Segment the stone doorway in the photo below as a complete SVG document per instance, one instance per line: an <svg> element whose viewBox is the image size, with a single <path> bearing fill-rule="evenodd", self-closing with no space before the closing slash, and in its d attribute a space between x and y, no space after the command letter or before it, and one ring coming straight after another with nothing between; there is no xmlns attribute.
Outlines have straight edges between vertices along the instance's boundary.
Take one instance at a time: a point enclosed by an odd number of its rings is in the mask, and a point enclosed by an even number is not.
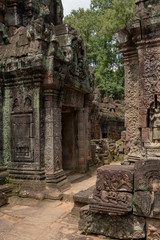
<svg viewBox="0 0 160 240"><path fill-rule="evenodd" d="M78 160L78 145L77 141L78 137L77 115L77 111L74 110L74 108L64 107L62 109L62 164L63 170L75 170L77 166Z"/></svg>

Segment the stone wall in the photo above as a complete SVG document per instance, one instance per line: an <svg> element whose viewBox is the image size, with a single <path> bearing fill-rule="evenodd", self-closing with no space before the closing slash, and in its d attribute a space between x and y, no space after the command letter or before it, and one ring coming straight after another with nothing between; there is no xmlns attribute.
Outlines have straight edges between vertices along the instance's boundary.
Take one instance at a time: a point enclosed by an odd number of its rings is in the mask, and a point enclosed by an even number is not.
<svg viewBox="0 0 160 240"><path fill-rule="evenodd" d="M160 5L159 1L152 1L145 0L141 1L136 1L136 4L133 24L124 30L118 32L117 37L117 42L124 57L125 73L125 123L127 134L127 142L130 149L128 157L128 161L132 163L141 159L158 159L160 145L159 122L160 106L159 71L160 59L159 61L160 43L159 39L160 35L159 30L160 25L159 14Z"/></svg>
<svg viewBox="0 0 160 240"><path fill-rule="evenodd" d="M121 137L121 132L125 130L124 123L124 101L118 100L114 100L108 97L104 97L104 98L101 102L100 90L96 88L94 91L94 98L92 103L91 114L91 139L109 138L115 141L119 140Z"/></svg>

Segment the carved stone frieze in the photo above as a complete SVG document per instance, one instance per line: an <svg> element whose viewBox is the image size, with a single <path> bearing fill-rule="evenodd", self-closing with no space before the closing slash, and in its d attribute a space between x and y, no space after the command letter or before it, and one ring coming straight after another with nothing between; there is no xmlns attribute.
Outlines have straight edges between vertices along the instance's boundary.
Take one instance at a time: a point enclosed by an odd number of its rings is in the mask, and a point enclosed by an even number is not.
<svg viewBox="0 0 160 240"><path fill-rule="evenodd" d="M104 191L98 192L97 190L96 194L95 192L92 200L91 198L90 207L91 212L106 214L113 215L124 215L132 211L132 195L131 193L121 192L108 192Z"/></svg>
<svg viewBox="0 0 160 240"><path fill-rule="evenodd" d="M104 214L115 215L122 215L127 214L127 213L132 211L132 202L133 180L133 172L134 168L133 167L121 166L104 166L100 168L99 168L97 172L97 175L96 188L93 194L93 198L91 200L90 206L90 210L93 212L99 212Z"/></svg>
<svg viewBox="0 0 160 240"><path fill-rule="evenodd" d="M63 105L65 105L73 107L82 108L84 104L84 94L78 91L76 91L72 89L66 88L64 91L63 101Z"/></svg>
<svg viewBox="0 0 160 240"><path fill-rule="evenodd" d="M96 189L99 191L104 191L102 190L109 192L111 191L116 192L132 192L133 190L133 167L131 166L117 166L119 165L114 166L110 165L111 166L104 166L98 169L97 174Z"/></svg>

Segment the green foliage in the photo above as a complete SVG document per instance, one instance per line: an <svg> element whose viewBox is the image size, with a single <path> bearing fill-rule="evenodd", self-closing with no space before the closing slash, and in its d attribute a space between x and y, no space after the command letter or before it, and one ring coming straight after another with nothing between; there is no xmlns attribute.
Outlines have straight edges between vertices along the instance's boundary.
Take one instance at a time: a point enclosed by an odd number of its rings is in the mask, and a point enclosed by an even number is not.
<svg viewBox="0 0 160 240"><path fill-rule="evenodd" d="M118 99L122 99L124 95L124 70L122 56L119 51L116 45L115 33L119 29L125 28L129 24L132 22L133 16L134 0L91 0L91 4L90 9L85 10L81 8L77 11L73 10L70 15L66 16L64 21L69 24L76 29L82 36L86 44L87 48L87 53L89 61L89 64L95 67L95 87L99 87L103 96L107 92L109 96Z"/></svg>

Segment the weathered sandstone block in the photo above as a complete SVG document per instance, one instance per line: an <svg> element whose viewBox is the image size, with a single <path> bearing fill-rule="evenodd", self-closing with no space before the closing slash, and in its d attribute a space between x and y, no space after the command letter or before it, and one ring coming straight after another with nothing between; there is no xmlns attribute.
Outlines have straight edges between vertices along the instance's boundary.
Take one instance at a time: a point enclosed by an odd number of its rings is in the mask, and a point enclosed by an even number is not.
<svg viewBox="0 0 160 240"><path fill-rule="evenodd" d="M112 215L122 215L127 214L127 213L132 211L132 202L133 180L133 167L127 166L104 166L100 168L99 168L97 173L97 177L96 188L94 192L93 197L91 200L90 209L91 211L96 213L97 212Z"/></svg>
<svg viewBox="0 0 160 240"><path fill-rule="evenodd" d="M146 161L140 161L135 164L135 171L134 186L134 190L137 191L145 191L156 192L160 192L160 160L148 160Z"/></svg>
<svg viewBox="0 0 160 240"><path fill-rule="evenodd" d="M160 221L155 219L147 219L146 223L147 237L146 239L149 240L154 240L152 239L156 240L159 240L160 238Z"/></svg>
<svg viewBox="0 0 160 240"><path fill-rule="evenodd" d="M160 218L160 205L159 201L160 195L160 161L158 160L148 160L146 161L141 161L136 163L135 165L135 169L134 188L135 188L133 210L134 214L141 216L149 217Z"/></svg>
<svg viewBox="0 0 160 240"><path fill-rule="evenodd" d="M80 216L79 229L80 230L85 233L89 233L100 234L105 236L114 238L119 239L141 239L145 237L145 219L142 217L138 217L133 215L117 216L112 216L101 214L97 214L93 213L89 210L89 206L84 206L86 207L81 208Z"/></svg>

